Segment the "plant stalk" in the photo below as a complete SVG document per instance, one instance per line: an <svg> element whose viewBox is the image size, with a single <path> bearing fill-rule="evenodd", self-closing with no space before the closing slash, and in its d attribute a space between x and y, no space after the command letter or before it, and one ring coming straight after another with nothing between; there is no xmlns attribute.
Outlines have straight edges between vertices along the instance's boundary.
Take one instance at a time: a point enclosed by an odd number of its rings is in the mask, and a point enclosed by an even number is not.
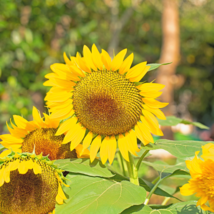
<svg viewBox="0 0 214 214"><path fill-rule="evenodd" d="M141 165L142 161L149 151L150 150L146 150L142 155L138 161L136 167L138 171Z"/></svg>
<svg viewBox="0 0 214 214"><path fill-rule="evenodd" d="M134 163L134 160L131 154L129 152L129 163L127 160L126 162L128 169L130 181L132 183L139 186L138 172L137 168Z"/></svg>

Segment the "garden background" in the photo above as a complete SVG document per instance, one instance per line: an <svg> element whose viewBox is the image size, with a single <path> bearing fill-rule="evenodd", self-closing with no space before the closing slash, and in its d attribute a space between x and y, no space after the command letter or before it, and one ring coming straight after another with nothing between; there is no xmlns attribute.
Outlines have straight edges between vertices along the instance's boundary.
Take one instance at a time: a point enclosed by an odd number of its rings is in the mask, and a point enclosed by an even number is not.
<svg viewBox="0 0 214 214"><path fill-rule="evenodd" d="M168 126L163 130L165 134L164 138L207 140L214 140L214 128L213 124L214 118L214 18L213 10L214 6L214 0L101 0L42 0L6 0L0 2L0 134L6 132L5 121L9 121L13 114L22 115L25 119L30 119L33 104L42 112L46 111L43 100L48 88L43 86L45 74L50 72L50 65L57 62L63 62L63 52L70 56L74 55L77 51L81 52L84 44L91 47L94 42L99 49L106 49L112 56L124 48L128 48L128 54L134 52L134 65L145 60L149 63L159 62L163 63L173 62L169 65L162 66L157 70L146 75L150 81L156 81L166 85L160 100L171 103L164 110L165 115L174 115L181 118L200 122L210 127L210 131L205 131L186 125L178 125L171 130ZM146 176L152 180L155 176L153 171L142 167L141 176ZM174 161L173 157L167 156L169 164ZM183 184L186 181L177 181Z"/></svg>

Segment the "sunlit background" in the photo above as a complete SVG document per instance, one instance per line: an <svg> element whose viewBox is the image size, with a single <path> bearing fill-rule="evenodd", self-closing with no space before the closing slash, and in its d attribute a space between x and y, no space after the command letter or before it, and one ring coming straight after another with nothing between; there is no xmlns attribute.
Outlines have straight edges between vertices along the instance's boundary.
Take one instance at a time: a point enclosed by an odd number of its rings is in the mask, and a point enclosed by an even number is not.
<svg viewBox="0 0 214 214"><path fill-rule="evenodd" d="M46 111L43 100L48 88L43 85L45 74L50 73L50 64L63 61L63 51L72 56L78 52L82 53L83 44L91 47L94 42L100 50L105 48L112 56L127 47L129 53L134 52L134 65L143 61L150 63L162 63L171 62L173 64L162 66L157 70L147 74L143 81L155 81L167 85L160 100L171 103L164 111L166 115L174 115L181 118L200 122L210 127L210 131L205 131L186 125L178 125L165 134L164 138L203 140L214 140L214 126L212 127L214 119L214 17L213 9L214 5L214 0L107 0L87 0L83 1L77 0L9 0L0 2L0 133L7 132L5 121L9 121L13 114L21 115L27 119L31 119L32 105L36 106L41 112ZM152 180L156 175L153 170L148 171L148 167L143 166L140 175ZM161 153L161 157L167 159L168 163L172 163L176 160L168 154ZM186 182L177 180L175 185ZM152 202L156 203L159 199L155 197ZM169 193L175 190L168 188ZM158 159L158 154L154 154Z"/></svg>

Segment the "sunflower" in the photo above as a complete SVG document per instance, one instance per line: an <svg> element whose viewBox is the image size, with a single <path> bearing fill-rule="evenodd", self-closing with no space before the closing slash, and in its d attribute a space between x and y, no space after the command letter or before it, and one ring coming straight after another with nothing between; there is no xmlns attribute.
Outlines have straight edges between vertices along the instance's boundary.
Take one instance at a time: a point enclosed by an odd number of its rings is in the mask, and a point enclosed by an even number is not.
<svg viewBox="0 0 214 214"><path fill-rule="evenodd" d="M214 212L214 145L213 143L209 143L202 147L202 153L201 158L203 158L203 160L199 158L198 158L197 154L198 156L199 151L195 153L195 157L191 160L187 160L186 163L187 167L190 171L191 178L187 184L183 185L180 189L181 194L185 196L188 196L196 193L196 196L201 198L197 201L197 206L199 206L199 204L204 211L208 210L212 212ZM208 202L210 206L207 205L207 201Z"/></svg>
<svg viewBox="0 0 214 214"><path fill-rule="evenodd" d="M163 93L159 91L164 87L164 85L155 83L141 83L139 82L148 71L150 67L145 61L130 68L133 60L133 53L124 60L127 50L123 50L116 55L112 61L108 53L103 49L101 54L94 44L91 51L86 45L83 49L83 58L78 52L76 56L69 59L64 53L64 59L66 64L56 63L50 66L53 72L45 76L50 79L43 84L46 86L52 86L45 98L47 105L51 113L51 118L65 120L55 134L57 135L67 132L62 144L65 144L71 141L70 148L71 152L81 141L84 149L90 146L90 160L94 160L99 150L102 163L105 163L108 159L111 164L116 153L117 144L124 158L129 162L129 152L134 155L139 151L137 143L137 137L141 140L144 145L154 142L151 133L158 135L163 135L155 116L161 119L165 119L164 114L158 109L165 107L168 103L161 103L155 99Z"/></svg>
<svg viewBox="0 0 214 214"><path fill-rule="evenodd" d="M41 155L37 156L35 154L25 153L12 153L6 157L0 159L0 212L7 214L11 213L22 214L40 214L55 213L55 207L56 203L63 204L66 197L62 189L62 184L67 185L63 183L62 179L64 178L61 170L57 169L55 165L48 158Z"/></svg>
<svg viewBox="0 0 214 214"><path fill-rule="evenodd" d="M57 159L74 158L82 158L89 157L89 150L83 150L82 145L78 145L73 151L70 151L69 144L65 145L62 144L63 140L65 136L63 133L59 136L55 136L56 131L59 126L59 119L53 119L48 115L44 113L44 118L41 117L37 109L33 106L33 121L26 121L22 116L14 115L13 118L16 124L11 123L12 129L6 122L10 134L6 134L0 135L0 139L2 139L1 144L6 148L10 148L14 151L19 152L33 152L35 149L35 153L38 154L43 153L44 157L45 156L49 155L49 159L53 160ZM6 155L10 153L10 150L6 150L2 155L6 154Z"/></svg>

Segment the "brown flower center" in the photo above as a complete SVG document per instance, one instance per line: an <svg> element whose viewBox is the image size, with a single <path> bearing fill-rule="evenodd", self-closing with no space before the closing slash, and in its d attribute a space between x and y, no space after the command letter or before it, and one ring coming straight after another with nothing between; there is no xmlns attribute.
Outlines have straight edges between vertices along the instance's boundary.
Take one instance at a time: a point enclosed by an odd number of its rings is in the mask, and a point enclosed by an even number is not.
<svg viewBox="0 0 214 214"><path fill-rule="evenodd" d="M70 158L77 158L76 150L70 151L70 143L68 144L62 144L63 138L64 140L64 135L56 136L55 135L57 129L51 128L41 128L43 129L38 129L31 132L24 138L24 141L22 145L22 152L33 152L35 146L35 154L39 154L43 153L43 157L44 156L50 155L47 157L51 160L61 159Z"/></svg>
<svg viewBox="0 0 214 214"><path fill-rule="evenodd" d="M18 214L34 214L32 213L46 214L54 210L56 202L56 198L58 191L58 181L54 173L53 168L44 163L39 161L38 162L42 169L42 173L35 175L33 170L28 170L27 174L19 174L18 170L12 171L10 173L10 183L4 183L2 187L0 187L0 212L7 214L15 213Z"/></svg>
<svg viewBox="0 0 214 214"><path fill-rule="evenodd" d="M103 70L103 71L92 72L91 74L87 74L76 86L73 95L73 104L75 112L80 122L89 130L100 135L115 135L127 132L135 125L140 118L142 107L142 100L137 88L135 87L136 86L123 76L116 72Z"/></svg>

